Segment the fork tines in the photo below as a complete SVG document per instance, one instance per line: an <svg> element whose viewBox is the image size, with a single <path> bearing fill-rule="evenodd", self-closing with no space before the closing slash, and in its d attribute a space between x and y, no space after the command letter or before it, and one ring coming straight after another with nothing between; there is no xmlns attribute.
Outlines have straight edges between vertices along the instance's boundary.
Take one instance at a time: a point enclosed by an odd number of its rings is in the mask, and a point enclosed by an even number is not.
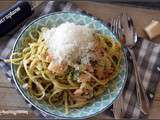
<svg viewBox="0 0 160 120"><path fill-rule="evenodd" d="M116 17L115 17L111 19L111 23L110 28L111 30L117 37L119 39L121 35L121 32L120 32L122 28L121 21L121 15Z"/></svg>

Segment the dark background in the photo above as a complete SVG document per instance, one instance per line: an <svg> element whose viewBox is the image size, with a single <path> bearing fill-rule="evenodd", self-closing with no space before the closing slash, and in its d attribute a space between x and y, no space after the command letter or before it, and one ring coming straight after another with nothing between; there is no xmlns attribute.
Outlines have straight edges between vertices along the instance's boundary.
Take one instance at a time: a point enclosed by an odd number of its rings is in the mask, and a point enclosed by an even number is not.
<svg viewBox="0 0 160 120"><path fill-rule="evenodd" d="M160 9L160 0L87 0L89 1L104 2L104 3L109 2L107 3L121 4L128 4L132 6L136 6L143 7L151 9Z"/></svg>

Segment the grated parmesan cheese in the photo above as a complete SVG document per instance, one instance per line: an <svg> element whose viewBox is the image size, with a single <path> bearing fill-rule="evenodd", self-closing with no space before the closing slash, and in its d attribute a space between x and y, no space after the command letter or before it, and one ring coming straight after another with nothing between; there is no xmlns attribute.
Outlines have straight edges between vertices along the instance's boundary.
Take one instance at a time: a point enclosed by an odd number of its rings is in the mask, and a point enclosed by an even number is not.
<svg viewBox="0 0 160 120"><path fill-rule="evenodd" d="M94 57L93 56L92 52L90 51L94 49L94 35L93 35L95 31L85 26L79 25L72 23L67 22L62 24L56 28L52 28L47 30L48 31L43 32L43 35L46 42L47 40L48 48L49 46L49 51L53 54L54 58L54 60L58 63L67 62L71 62L73 63L79 60L83 63L85 64L89 63L90 58Z"/></svg>

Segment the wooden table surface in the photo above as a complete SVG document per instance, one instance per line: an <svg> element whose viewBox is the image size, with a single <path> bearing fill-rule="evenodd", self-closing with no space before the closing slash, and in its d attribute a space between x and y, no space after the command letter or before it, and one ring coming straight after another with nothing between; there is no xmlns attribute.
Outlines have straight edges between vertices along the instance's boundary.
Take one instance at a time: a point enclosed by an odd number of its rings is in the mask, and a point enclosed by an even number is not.
<svg viewBox="0 0 160 120"><path fill-rule="evenodd" d="M139 35L143 36L143 37L147 38L147 37L142 29L152 21L150 20L159 20L160 22L160 11L156 10L147 9L141 8L135 8L130 6L107 4L102 3L86 2L79 2L81 1L75 3L81 8L104 20L104 21L108 21L110 17L111 18L118 15L123 12L126 12L133 17L135 25ZM35 118L35 116L34 114L28 107L21 96L17 94L17 93L14 87L8 81L0 69L0 112L3 110L28 110L29 112L29 114L27 115L23 114L19 114L15 116L10 114L8 115L0 115L1 118L4 117L6 118L11 117L16 119L22 117L27 119L28 118ZM160 108L160 83L157 88L156 94L154 100L154 101L151 107L150 112L149 118L154 119L160 119L160 112L159 114ZM14 3L16 1L0 1L0 11L6 8ZM160 43L160 36L159 38L152 40L154 42ZM41 2L42 1L35 1L34 4Z"/></svg>

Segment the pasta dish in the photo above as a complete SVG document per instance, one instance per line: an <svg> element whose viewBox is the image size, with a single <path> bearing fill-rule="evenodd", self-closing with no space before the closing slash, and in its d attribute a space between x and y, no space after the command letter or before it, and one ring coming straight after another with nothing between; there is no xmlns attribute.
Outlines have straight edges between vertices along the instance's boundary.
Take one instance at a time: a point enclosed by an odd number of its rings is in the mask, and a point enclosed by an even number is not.
<svg viewBox="0 0 160 120"><path fill-rule="evenodd" d="M23 41L21 48L16 50L16 52L12 53L9 62L16 65L17 69L16 74L17 79L24 89L28 90L31 96L35 97L38 101L45 100L48 104L56 106L64 106L65 113L69 113L69 109L81 107L87 104L93 99L103 94L107 87L108 82L112 80L117 76L119 72L122 53L121 45L117 42L113 40L109 37L101 34L96 31L81 25L76 25L72 23L65 23L54 29L54 34L49 34L50 29L44 28L40 31L31 31L29 35ZM72 31L68 30L63 35L56 31L60 30L65 31L64 25L72 26ZM72 33L78 37L72 37ZM84 28L87 31L82 32ZM63 42L60 40L64 38ZM60 29L61 26L64 29ZM70 39L73 42L69 42ZM71 32L75 30L76 32Z"/></svg>

